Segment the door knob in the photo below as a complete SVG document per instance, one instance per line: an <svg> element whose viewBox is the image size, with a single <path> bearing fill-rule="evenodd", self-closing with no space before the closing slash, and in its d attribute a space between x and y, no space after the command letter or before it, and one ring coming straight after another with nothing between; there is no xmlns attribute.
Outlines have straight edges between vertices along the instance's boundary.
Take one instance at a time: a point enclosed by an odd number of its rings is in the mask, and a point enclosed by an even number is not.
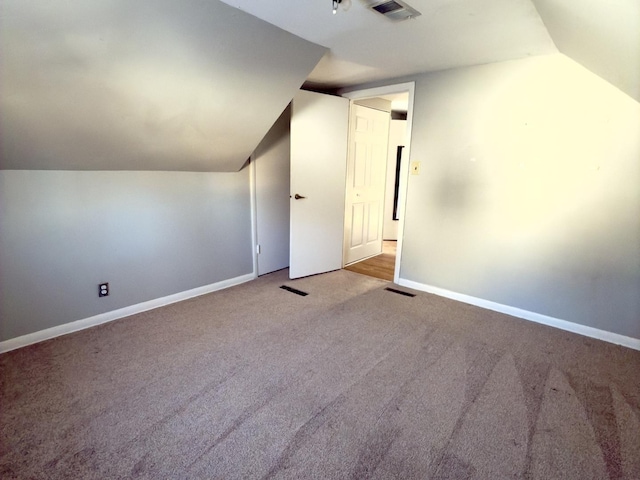
<svg viewBox="0 0 640 480"><path fill-rule="evenodd" d="M296 193L294 196L295 199L297 200L301 199L305 199L307 197L303 196L302 196Z"/></svg>

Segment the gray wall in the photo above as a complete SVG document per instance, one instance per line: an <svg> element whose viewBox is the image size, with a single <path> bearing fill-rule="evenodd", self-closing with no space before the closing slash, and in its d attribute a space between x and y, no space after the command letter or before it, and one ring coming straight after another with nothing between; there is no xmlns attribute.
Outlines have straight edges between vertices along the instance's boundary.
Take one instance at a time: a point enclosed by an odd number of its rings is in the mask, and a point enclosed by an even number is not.
<svg viewBox="0 0 640 480"><path fill-rule="evenodd" d="M552 56L441 72L418 77L416 85L411 160L423 162L420 175L409 177L400 277L409 280L640 339L640 133L640 104L563 55Z"/></svg>
<svg viewBox="0 0 640 480"><path fill-rule="evenodd" d="M285 268L289 266L290 228L290 134L291 107L289 106L279 118L262 141L254 153L253 158L255 162L256 174L255 180L256 190L256 230L257 242L260 246L261 251L257 260L258 275L262 275Z"/></svg>
<svg viewBox="0 0 640 480"><path fill-rule="evenodd" d="M247 168L237 173L122 172L0 171L0 340L5 340L94 315L247 274L252 272L252 259L249 176ZM98 298L97 284L106 281L110 282L110 297Z"/></svg>
<svg viewBox="0 0 640 480"><path fill-rule="evenodd" d="M327 50L217 0L68 0L60 2L3 0L0 21L2 52L0 75L0 169L77 170L238 171Z"/></svg>

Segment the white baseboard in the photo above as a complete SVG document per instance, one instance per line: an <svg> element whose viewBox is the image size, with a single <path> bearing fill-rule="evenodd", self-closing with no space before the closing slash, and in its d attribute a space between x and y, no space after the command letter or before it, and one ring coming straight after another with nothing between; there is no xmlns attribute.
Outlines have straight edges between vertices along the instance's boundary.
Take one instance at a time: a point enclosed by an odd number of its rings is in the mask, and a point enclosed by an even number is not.
<svg viewBox="0 0 640 480"><path fill-rule="evenodd" d="M135 314L143 312L202 295L227 288L247 282L256 278L255 273L251 273L204 286L126 307L68 323L36 332L0 342L0 354L36 343L112 321Z"/></svg>
<svg viewBox="0 0 640 480"><path fill-rule="evenodd" d="M471 296L428 285L400 278L398 282L399 285L417 290L422 291L494 311L564 330L611 343L623 346L636 350L640 350L640 339L634 338L552 317Z"/></svg>

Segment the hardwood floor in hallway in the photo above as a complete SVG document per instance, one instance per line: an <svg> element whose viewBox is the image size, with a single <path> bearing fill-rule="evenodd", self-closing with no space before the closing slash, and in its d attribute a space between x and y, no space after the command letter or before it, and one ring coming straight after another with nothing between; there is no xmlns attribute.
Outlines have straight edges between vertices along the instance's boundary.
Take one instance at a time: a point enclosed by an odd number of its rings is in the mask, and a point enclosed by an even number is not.
<svg viewBox="0 0 640 480"><path fill-rule="evenodd" d="M354 272L390 281L393 281L394 276L397 245L397 241L383 241L383 251L381 254L353 264L346 266L345 269Z"/></svg>

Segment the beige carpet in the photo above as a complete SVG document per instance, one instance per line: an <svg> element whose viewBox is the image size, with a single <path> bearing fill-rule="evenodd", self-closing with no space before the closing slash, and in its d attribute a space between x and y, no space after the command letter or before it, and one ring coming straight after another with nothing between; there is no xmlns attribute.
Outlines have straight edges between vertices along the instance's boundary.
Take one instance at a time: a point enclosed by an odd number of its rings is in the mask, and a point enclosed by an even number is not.
<svg viewBox="0 0 640 480"><path fill-rule="evenodd" d="M365 479L467 479L593 479L640 479L640 353L422 293L412 298L385 291L386 282L343 271L288 282L285 270L236 287L29 347L0 356L0 478L69 479L147 478L152 479ZM285 283L310 294L303 297L278 288Z"/></svg>

